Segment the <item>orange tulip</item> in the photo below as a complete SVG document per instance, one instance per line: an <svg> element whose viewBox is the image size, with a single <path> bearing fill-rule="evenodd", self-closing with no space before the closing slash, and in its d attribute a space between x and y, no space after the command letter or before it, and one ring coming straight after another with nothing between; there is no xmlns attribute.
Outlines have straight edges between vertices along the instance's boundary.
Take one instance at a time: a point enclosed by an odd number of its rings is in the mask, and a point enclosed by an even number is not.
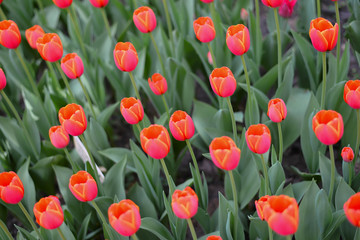
<svg viewBox="0 0 360 240"><path fill-rule="evenodd" d="M360 227L360 192L358 192L350 197L344 204L343 207L345 214L349 222L356 227Z"/></svg>
<svg viewBox="0 0 360 240"><path fill-rule="evenodd" d="M229 68L225 67L220 67L222 68L215 68L212 72L210 76L210 83L213 90L218 96L223 97L227 97L231 96L235 92L237 84L233 74Z"/></svg>
<svg viewBox="0 0 360 240"><path fill-rule="evenodd" d="M67 133L73 136L78 136L82 134L86 129L87 127L87 121L86 116L83 109L80 105L74 103L66 105L59 110L59 120L61 125L63 126Z"/></svg>
<svg viewBox="0 0 360 240"><path fill-rule="evenodd" d="M152 32L155 28L157 24L155 15L152 9L146 6L143 6L136 9L133 14L133 20L136 27L143 33L147 33Z"/></svg>
<svg viewBox="0 0 360 240"><path fill-rule="evenodd" d="M134 46L129 42L118 42L115 47L115 48L113 52L114 60L117 67L122 71L129 72L133 71L136 67L138 63L138 55L136 50Z"/></svg>
<svg viewBox="0 0 360 240"><path fill-rule="evenodd" d="M246 132L245 136L247 144L250 150L255 153L261 154L265 153L269 150L271 143L271 136L269 128L266 125L262 124L258 124L256 125L251 125Z"/></svg>
<svg viewBox="0 0 360 240"><path fill-rule="evenodd" d="M17 25L14 21L10 20L4 20L0 22L0 44L7 48L11 49L15 49L20 45L21 39L21 35L19 29Z"/></svg>
<svg viewBox="0 0 360 240"><path fill-rule="evenodd" d="M61 8L65 8L69 7L72 3L72 0L53 0L54 4L58 7Z"/></svg>
<svg viewBox="0 0 360 240"><path fill-rule="evenodd" d="M49 136L50 140L54 147L59 148L65 148L69 143L70 139L68 134L62 126L54 126L49 129Z"/></svg>
<svg viewBox="0 0 360 240"><path fill-rule="evenodd" d="M312 128L315 133L316 137L320 140L319 141L326 145L332 145L338 142L341 138L343 134L344 130L343 120L341 115L337 112L332 110L321 110L313 117L312 124Z"/></svg>
<svg viewBox="0 0 360 240"><path fill-rule="evenodd" d="M209 17L200 17L194 21L193 24L194 31L196 36L199 41L206 43L211 41L215 38L216 34L214 25L212 19Z"/></svg>
<svg viewBox="0 0 360 240"><path fill-rule="evenodd" d="M275 8L281 6L283 2L283 0L262 0L262 3L267 6L270 7Z"/></svg>
<svg viewBox="0 0 360 240"><path fill-rule="evenodd" d="M248 51L250 47L250 36L248 28L242 24L241 24L231 26L227 29L226 38L226 42L229 49L233 54L238 55L242 55Z"/></svg>
<svg viewBox="0 0 360 240"><path fill-rule="evenodd" d="M339 28L337 23L333 26L330 21L327 20L323 18L319 17L311 21L310 26L309 33L311 41L315 49L321 52L331 51L336 45L337 44L338 32Z"/></svg>
<svg viewBox="0 0 360 240"><path fill-rule="evenodd" d="M229 171L234 169L238 166L240 159L241 154L241 150L237 147L235 143L230 137L225 136L213 139L209 147L211 158L215 165L219 168Z"/></svg>
<svg viewBox="0 0 360 240"><path fill-rule="evenodd" d="M140 134L140 138L142 149L151 157L157 159L161 159L166 157L170 150L170 139L169 134L167 130L164 126L153 124L148 127L143 129Z"/></svg>
<svg viewBox="0 0 360 240"><path fill-rule="evenodd" d="M34 26L30 28L25 31L25 35L28 42L32 49L37 49L36 43L38 38L43 37L43 36L45 33L43 29L38 25L34 25Z"/></svg>
<svg viewBox="0 0 360 240"><path fill-rule="evenodd" d="M81 58L75 53L70 53L65 56L65 57L61 59L61 68L68 78L73 79L79 78L83 73L84 71L84 66Z"/></svg>
<svg viewBox="0 0 360 240"><path fill-rule="evenodd" d="M342 150L341 155L344 161L347 162L351 162L354 158L354 153L351 147L344 147Z"/></svg>
<svg viewBox="0 0 360 240"><path fill-rule="evenodd" d="M4 73L2 68L0 68L0 90L4 89L6 86L7 81L6 83L6 77Z"/></svg>
<svg viewBox="0 0 360 240"><path fill-rule="evenodd" d="M255 201L255 205L257 213L257 214L261 220L264 220L264 216L263 211L264 205L268 203L267 202L270 196L268 195L264 196L263 195L260 199Z"/></svg>
<svg viewBox="0 0 360 240"><path fill-rule="evenodd" d="M46 33L41 38L40 36L36 42L37 49L41 56L45 61L54 62L60 60L63 54L63 48L62 43L59 36L55 33Z"/></svg>
<svg viewBox="0 0 360 240"><path fill-rule="evenodd" d="M77 198L80 201L84 202L91 201L96 198L98 191L97 185L94 179L88 172L84 171L80 171L75 174L72 175L69 181L69 188L72 193L76 199Z"/></svg>
<svg viewBox="0 0 360 240"><path fill-rule="evenodd" d="M360 80L351 80L347 81L344 87L344 92L343 97L346 103L352 108L356 109L360 109Z"/></svg>
<svg viewBox="0 0 360 240"><path fill-rule="evenodd" d="M0 198L5 202L9 204L15 204L19 203L22 199L24 195L24 188L22 182L19 177L15 172L11 171L9 172L4 172L0 173Z"/></svg>
<svg viewBox="0 0 360 240"><path fill-rule="evenodd" d="M130 98L123 98L121 101L120 106L120 110L122 115L128 124L136 124L142 120L144 116L144 110L140 100L137 99L133 97L128 97Z"/></svg>
<svg viewBox="0 0 360 240"><path fill-rule="evenodd" d="M109 0L89 0L92 5L97 8L101 8L106 6L108 4Z"/></svg>
<svg viewBox="0 0 360 240"><path fill-rule="evenodd" d="M166 79L160 74L158 73L154 73L151 78L148 78L148 82L151 89L153 93L157 95L161 95L165 93L166 92L168 88Z"/></svg>
<svg viewBox="0 0 360 240"><path fill-rule="evenodd" d="M195 130L195 127L192 119L186 112L179 110L174 112L170 118L169 123L169 127L172 134L175 139L179 141L184 141L188 139L191 139L194 134Z"/></svg>
<svg viewBox="0 0 360 240"><path fill-rule="evenodd" d="M198 207L198 197L192 188L188 187L186 187L183 191L179 190L175 190L172 196L172 208L176 216L182 219L189 219L193 217L197 213Z"/></svg>
<svg viewBox="0 0 360 240"><path fill-rule="evenodd" d="M63 222L64 218L63 210L62 210L60 202L58 198L54 196L49 196L47 197L41 198L34 206L33 210L36 220L37 223L41 226L46 229L54 229L60 227Z"/></svg>
<svg viewBox="0 0 360 240"><path fill-rule="evenodd" d="M221 240L223 239L219 236L213 235L210 236L205 239L208 240Z"/></svg>
<svg viewBox="0 0 360 240"><path fill-rule="evenodd" d="M274 98L276 99L271 99L268 104L268 110L267 114L271 121L276 122L280 122L286 118L287 113L287 109L285 104L283 100L279 98Z"/></svg>

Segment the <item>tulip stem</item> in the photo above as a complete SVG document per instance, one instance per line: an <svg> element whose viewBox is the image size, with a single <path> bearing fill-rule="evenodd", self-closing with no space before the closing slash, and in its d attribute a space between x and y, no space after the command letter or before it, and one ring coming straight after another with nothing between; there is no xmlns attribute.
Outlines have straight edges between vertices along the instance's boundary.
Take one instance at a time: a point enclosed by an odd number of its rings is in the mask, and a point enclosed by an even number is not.
<svg viewBox="0 0 360 240"><path fill-rule="evenodd" d="M253 119L252 108L252 99L251 94L250 81L249 77L245 60L244 55L241 55L242 62L244 70L246 80L248 96L249 106L249 110L250 116L249 115L250 123L251 125L253 122L252 117Z"/></svg>
<svg viewBox="0 0 360 240"><path fill-rule="evenodd" d="M263 154L260 154L261 158L262 166L263 166L263 170L265 181L265 195L268 195L272 193L268 193L269 187L269 180L268 175L267 168L264 158Z"/></svg>
<svg viewBox="0 0 360 240"><path fill-rule="evenodd" d="M217 68L216 61L215 60L215 56L212 48L210 42L207 43L212 59L213 63L213 67L216 68Z"/></svg>
<svg viewBox="0 0 360 240"><path fill-rule="evenodd" d="M197 240L197 238L195 230L193 224L190 217L189 219L188 217L187 222L189 227L193 240Z"/></svg>
<svg viewBox="0 0 360 240"><path fill-rule="evenodd" d="M67 8L68 13L70 17L70 19L74 27L76 37L78 38L79 44L82 51L84 55L85 59L87 59L87 54L85 50L84 44L82 40L80 32L80 28L76 19L76 14L74 9L73 4L71 6Z"/></svg>
<svg viewBox="0 0 360 240"><path fill-rule="evenodd" d="M329 194L329 200L331 203L334 188L335 180L335 163L334 154L333 145L329 145L330 154L331 164L331 178Z"/></svg>
<svg viewBox="0 0 360 240"><path fill-rule="evenodd" d="M159 50L159 49L155 40L153 36L152 32L149 32L149 34L153 43L154 46L160 62L163 73L165 76L166 79L166 73L163 61L162 60Z"/></svg>
<svg viewBox="0 0 360 240"><path fill-rule="evenodd" d="M323 84L322 88L321 103L321 109L324 109L325 108L325 104L326 88L326 70L327 72L326 67L326 52L323 52Z"/></svg>
<svg viewBox="0 0 360 240"><path fill-rule="evenodd" d="M98 214L105 228L105 229L107 232L110 239L114 239L110 229L109 228L105 218L100 209L94 200L93 200L90 202L94 205L93 206Z"/></svg>
<svg viewBox="0 0 360 240"><path fill-rule="evenodd" d="M273 240L273 234L272 230L268 224L268 230L269 240Z"/></svg>
<svg viewBox="0 0 360 240"><path fill-rule="evenodd" d="M360 137L360 113L359 109L356 109L357 119L357 135L355 148L355 152L354 161L356 162L358 155L359 151Z"/></svg>
<svg viewBox="0 0 360 240"><path fill-rule="evenodd" d="M231 170L229 171L228 171L230 179L232 189L234 205L234 223L235 237L237 233L238 211L238 199L236 185L233 174L233 171ZM237 239L236 236L235 239Z"/></svg>
<svg viewBox="0 0 360 240"><path fill-rule="evenodd" d="M68 151L66 147L65 146L64 151L66 156L72 168L73 172L74 173L78 172L80 170L79 168L72 159L72 158Z"/></svg>
<svg viewBox="0 0 360 240"><path fill-rule="evenodd" d="M292 235L287 235L286 238L288 240L292 240Z"/></svg>
<svg viewBox="0 0 360 240"><path fill-rule="evenodd" d="M320 17L321 17L321 7L320 0L317 0L317 16Z"/></svg>
<svg viewBox="0 0 360 240"><path fill-rule="evenodd" d="M0 16L2 20L6 20L7 19L6 16L1 7L0 8Z"/></svg>
<svg viewBox="0 0 360 240"><path fill-rule="evenodd" d="M161 159L160 160L161 164L163 168L163 170L165 174L169 187L169 195L171 196L172 194L175 190L173 184L171 182L169 173L164 160L163 158Z"/></svg>
<svg viewBox="0 0 360 240"><path fill-rule="evenodd" d="M195 155L193 151L193 149L189 140L187 138L185 141L189 150L191 156L195 167L197 173L201 180L201 177L197 161Z"/></svg>
<svg viewBox="0 0 360 240"><path fill-rule="evenodd" d="M111 40L112 38L110 26L106 13L105 9L103 7L99 10L101 10L101 12L105 25L107 31L110 38Z"/></svg>
<svg viewBox="0 0 360 240"><path fill-rule="evenodd" d="M134 77L132 73L133 72L129 72L129 74L133 87L135 91L136 97L139 98L137 99L141 101L140 95L137 88Z"/></svg>
<svg viewBox="0 0 360 240"><path fill-rule="evenodd" d="M283 155L283 138L282 134L281 123L279 122L277 123L278 127L279 143L279 162L282 163Z"/></svg>
<svg viewBox="0 0 360 240"><path fill-rule="evenodd" d="M57 79L57 77L54 69L52 64L48 61L45 61L53 77L53 79L57 89L60 90L61 90L61 87Z"/></svg>
<svg viewBox="0 0 360 240"><path fill-rule="evenodd" d="M62 240L66 240L66 239L61 229L60 228L59 226L57 229L57 230Z"/></svg>
<svg viewBox="0 0 360 240"><path fill-rule="evenodd" d="M234 113L231 102L230 97L230 96L226 98L230 113L230 115L232 123L233 132L233 136L235 144L237 144L237 133L236 124L235 120Z"/></svg>
<svg viewBox="0 0 360 240"><path fill-rule="evenodd" d="M32 227L35 231L39 238L41 240L43 239L40 233L33 220L28 212L25 208L21 201L18 204L18 205L22 211Z"/></svg>
<svg viewBox="0 0 360 240"><path fill-rule="evenodd" d="M277 8L273 8L274 10L274 14L277 31L277 36L278 54L278 87L279 87L282 81L282 54L281 37L280 31L279 20L278 15Z"/></svg>
<svg viewBox="0 0 360 240"><path fill-rule="evenodd" d="M352 173L353 165L353 161L349 162L348 163L349 177L349 182L348 183L351 188L352 178Z"/></svg>
<svg viewBox="0 0 360 240"><path fill-rule="evenodd" d="M0 226L3 231L9 240L13 240L13 238L7 227L4 223L4 222L0 220Z"/></svg>
<svg viewBox="0 0 360 240"><path fill-rule="evenodd" d="M164 96L164 94L160 95L162 96L162 99L167 113L168 122L170 119L170 115L168 105Z"/></svg>
<svg viewBox="0 0 360 240"><path fill-rule="evenodd" d="M337 51L337 77L339 77L340 65L340 55L341 39L341 30L339 8L338 1L333 2L335 3L336 16L336 20L339 28L338 34L337 45L336 53Z"/></svg>
<svg viewBox="0 0 360 240"><path fill-rule="evenodd" d="M88 102L92 113L94 118L95 118L96 121L96 116L91 100L87 91L82 82L81 77L78 77L78 80L81 86L85 96Z"/></svg>
<svg viewBox="0 0 360 240"><path fill-rule="evenodd" d="M167 0L163 0L163 4L165 12L166 19L168 28L168 32L170 39L172 47L172 51L174 51L175 50L174 45L174 41L172 32L173 30L172 31L172 26L170 17L168 8L167 4Z"/></svg>
<svg viewBox="0 0 360 240"><path fill-rule="evenodd" d="M133 239L134 240L138 240L138 238L135 233L131 236Z"/></svg>
<svg viewBox="0 0 360 240"><path fill-rule="evenodd" d="M59 62L58 61L55 63L58 70L59 71L62 78L65 84L65 85L69 92L70 97L72 102L76 102L75 98L71 89L68 81L62 70Z"/></svg>

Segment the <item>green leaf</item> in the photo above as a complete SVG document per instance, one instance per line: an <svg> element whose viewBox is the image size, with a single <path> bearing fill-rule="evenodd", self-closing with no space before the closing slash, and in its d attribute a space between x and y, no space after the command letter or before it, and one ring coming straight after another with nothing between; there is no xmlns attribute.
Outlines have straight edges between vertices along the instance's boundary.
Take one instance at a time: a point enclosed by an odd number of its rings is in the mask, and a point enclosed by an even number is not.
<svg viewBox="0 0 360 240"><path fill-rule="evenodd" d="M343 210L342 209L337 211L332 214L332 221L331 223L325 231L326 234L323 239L325 240L338 239L339 239L340 236L334 236L338 231L339 228L338 228L346 219L346 217ZM338 233L337 235L339 235Z"/></svg>
<svg viewBox="0 0 360 240"><path fill-rule="evenodd" d="M91 217L92 213L89 213L84 219L82 222L80 229L77 235L77 239L85 239L88 229L89 224Z"/></svg>
<svg viewBox="0 0 360 240"><path fill-rule="evenodd" d="M315 200L315 204L316 214L317 218L316 218L319 229L322 236L327 233L325 231L329 225L332 221L332 211L330 203L329 205L328 197L326 193L322 188L317 194Z"/></svg>
<svg viewBox="0 0 360 240"><path fill-rule="evenodd" d="M276 162L275 164L270 167L269 172L269 176L271 192L274 193L276 192L279 187L285 180L285 175L284 171L280 162Z"/></svg>
<svg viewBox="0 0 360 240"><path fill-rule="evenodd" d="M37 240L37 237L34 237L33 235L23 228L19 226L15 225L16 229L18 230L21 235L23 235L24 238L30 240Z"/></svg>
<svg viewBox="0 0 360 240"><path fill-rule="evenodd" d="M174 239L174 238L165 226L160 223L160 222L153 218L146 217L141 219L141 224L140 228L142 229L150 232L157 236L159 239L164 240L170 240Z"/></svg>
<svg viewBox="0 0 360 240"><path fill-rule="evenodd" d="M154 205L148 197L144 189L137 183L136 183L128 190L127 194L127 198L132 199L139 206L140 210L140 215L143 217L149 217L157 219L158 215L156 209Z"/></svg>
<svg viewBox="0 0 360 240"><path fill-rule="evenodd" d="M360 52L360 20L355 20L351 22L345 27L346 31L345 37L349 40L352 47L355 51Z"/></svg>
<svg viewBox="0 0 360 240"><path fill-rule="evenodd" d="M126 155L123 159L116 164L112 166L106 175L103 184L106 197L107 196L108 196L112 198L116 197L119 199L125 199L126 197L125 189L124 184L125 173L124 172L127 160Z"/></svg>
<svg viewBox="0 0 360 240"><path fill-rule="evenodd" d="M320 169L321 177L322 181L323 189L329 193L331 178L331 160L329 159L321 153L319 153ZM336 189L337 185L338 182L340 177L335 168L335 182L334 189Z"/></svg>
<svg viewBox="0 0 360 240"><path fill-rule="evenodd" d="M34 183L30 175L29 174L29 165L30 163L29 158L22 166L18 171L18 175L22 182L24 187L24 196L23 200L24 204L31 216L33 216L33 211L32 211L34 204L35 206L36 198L36 191Z"/></svg>
<svg viewBox="0 0 360 240"><path fill-rule="evenodd" d="M119 102L117 102L107 107L98 115L97 120L99 124L103 127L105 127L108 123L108 121L111 116L115 110L116 109L118 108L119 104Z"/></svg>

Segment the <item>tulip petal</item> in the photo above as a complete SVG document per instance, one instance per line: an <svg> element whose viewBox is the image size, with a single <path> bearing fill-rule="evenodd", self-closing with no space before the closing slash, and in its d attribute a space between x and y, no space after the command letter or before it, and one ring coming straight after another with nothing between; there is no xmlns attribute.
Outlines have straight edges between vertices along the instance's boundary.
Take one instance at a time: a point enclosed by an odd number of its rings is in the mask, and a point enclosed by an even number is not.
<svg viewBox="0 0 360 240"><path fill-rule="evenodd" d="M326 39L321 33L320 31L313 28L313 29L310 30L310 37L313 45L315 49L321 52L324 52L328 50L328 43Z"/></svg>

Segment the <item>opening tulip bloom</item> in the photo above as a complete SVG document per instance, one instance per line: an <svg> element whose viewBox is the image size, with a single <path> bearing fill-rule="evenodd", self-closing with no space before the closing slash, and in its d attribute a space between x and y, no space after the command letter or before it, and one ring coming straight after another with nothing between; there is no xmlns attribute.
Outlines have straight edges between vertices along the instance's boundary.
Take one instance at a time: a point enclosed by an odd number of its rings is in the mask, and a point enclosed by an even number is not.
<svg viewBox="0 0 360 240"><path fill-rule="evenodd" d="M84 71L84 67L82 59L75 53L70 53L65 56L65 57L61 59L61 67L64 72L67 76L68 78L73 79L79 78L83 73Z"/></svg>
<svg viewBox="0 0 360 240"><path fill-rule="evenodd" d="M356 227L360 227L360 193L357 193L353 195L344 203L343 208L346 216L349 222Z"/></svg>
<svg viewBox="0 0 360 240"><path fill-rule="evenodd" d="M174 112L170 118L169 123L169 128L174 138L179 141L184 141L188 139L191 139L194 134L195 130L195 127L192 119L186 112L179 110Z"/></svg>
<svg viewBox="0 0 360 240"><path fill-rule="evenodd" d="M128 72L133 71L136 67L138 63L138 55L136 50L134 46L129 42L118 42L115 47L115 48L113 52L114 60L117 67L122 71Z"/></svg>
<svg viewBox="0 0 360 240"><path fill-rule="evenodd" d="M282 5L282 4L284 0L262 0L262 3L267 6L269 7L276 8Z"/></svg>
<svg viewBox="0 0 360 240"><path fill-rule="evenodd" d="M54 196L50 196L42 198L34 205L33 211L36 219L37 223L41 226L46 229L55 229L59 227L60 227L63 222L64 218L63 211L61 207L60 202L58 198Z"/></svg>
<svg viewBox="0 0 360 240"><path fill-rule="evenodd" d="M338 142L341 138L343 134L344 130L343 120L341 115L337 112L332 110L321 110L313 117L312 124L313 131L314 131L316 136L319 140L321 142L326 145L332 145Z"/></svg>
<svg viewBox="0 0 360 240"><path fill-rule="evenodd" d="M255 205L257 213L257 214L261 220L264 220L264 216L263 209L268 200L270 196L268 195L264 196L263 195L260 199L255 201Z"/></svg>
<svg viewBox="0 0 360 240"><path fill-rule="evenodd" d="M11 171L9 172L4 172L0 173L0 198L5 202L9 204L15 204L19 203L22 199L24 195L24 188L22 183L19 177L15 172Z"/></svg>
<svg viewBox="0 0 360 240"><path fill-rule="evenodd" d="M266 153L269 149L271 144L271 136L269 128L266 125L262 124L259 124L255 125L251 125L248 129L245 134L246 141L248 146L251 151L255 153L262 154Z"/></svg>
<svg viewBox="0 0 360 240"><path fill-rule="evenodd" d="M62 126L54 126L49 129L49 137L51 142L54 147L59 148L64 148L68 145L70 140L69 135Z"/></svg>
<svg viewBox="0 0 360 240"><path fill-rule="evenodd" d="M280 7L279 10L279 15L283 17L284 18L290 18L292 16L293 10L296 4L297 0L284 0L284 1Z"/></svg>
<svg viewBox="0 0 360 240"><path fill-rule="evenodd" d="M7 83L6 81L6 77L4 73L2 68L0 68L0 90L4 89L5 88Z"/></svg>
<svg viewBox="0 0 360 240"><path fill-rule="evenodd" d="M343 161L347 162L351 162L354 158L354 153L351 147L344 147L342 150L341 154Z"/></svg>
<svg viewBox="0 0 360 240"><path fill-rule="evenodd" d="M55 33L47 33L40 37L39 37L36 43L37 49L41 56L45 61L53 62L57 61L61 59L63 54L63 48L62 43L59 36Z"/></svg>
<svg viewBox="0 0 360 240"><path fill-rule="evenodd" d="M101 8L106 6L108 4L109 0L89 0L92 5L97 8Z"/></svg>
<svg viewBox="0 0 360 240"><path fill-rule="evenodd" d="M200 17L194 21L193 24L194 31L196 36L198 40L205 43L210 42L215 38L216 34L214 25L212 19L209 17Z"/></svg>
<svg viewBox="0 0 360 240"><path fill-rule="evenodd" d="M337 23L333 26L329 20L320 17L311 21L309 33L311 41L314 47L317 51L323 52L330 51L335 47L337 43L338 33L339 28Z"/></svg>
<svg viewBox="0 0 360 240"><path fill-rule="evenodd" d="M72 0L53 0L54 4L58 7L61 8L65 8L69 7L72 3Z"/></svg>
<svg viewBox="0 0 360 240"><path fill-rule="evenodd" d="M31 48L36 49L37 49L36 43L38 38L43 37L43 36L45 33L43 29L38 25L34 25L34 26L26 30L25 33L26 38Z"/></svg>
<svg viewBox="0 0 360 240"><path fill-rule="evenodd" d="M11 49L15 49L20 45L21 39L21 35L19 29L17 25L14 21L10 20L4 20L0 22L0 44L7 48Z"/></svg>
<svg viewBox="0 0 360 240"><path fill-rule="evenodd" d="M172 201L171 205L174 212L176 216L182 219L189 219L193 217L197 213L198 207L198 197L192 188L188 187L186 187L183 191L179 190L175 190L172 196Z"/></svg>
<svg viewBox="0 0 360 240"><path fill-rule="evenodd" d="M346 103L352 108L356 109L360 109L360 80L351 80L347 81L344 87L344 93L343 97Z"/></svg>
<svg viewBox="0 0 360 240"><path fill-rule="evenodd" d="M91 201L97 197L98 191L97 185L94 179L88 172L84 171L80 171L72 175L69 181L69 188L72 193L76 199L77 198L80 201L84 202Z"/></svg>
<svg viewBox="0 0 360 240"><path fill-rule="evenodd" d="M151 78L148 78L148 82L151 89L153 93L157 95L161 95L165 93L167 91L168 87L166 79L160 74L158 73L154 73Z"/></svg>
<svg viewBox="0 0 360 240"><path fill-rule="evenodd" d="M128 199L126 199L119 202L120 203L115 203L110 206L108 210L108 216L110 225L120 234L124 236L131 236L137 232L141 224L141 219L139 211L139 207L132 201Z"/></svg>
<svg viewBox="0 0 360 240"><path fill-rule="evenodd" d="M123 98L121 101L120 106L120 110L122 115L127 123L132 124L136 124L142 120L144 116L144 112L143 107L140 100L134 98L134 97L131 97L127 98Z"/></svg>
<svg viewBox="0 0 360 240"><path fill-rule="evenodd" d="M136 27L143 33L147 33L152 32L155 28L157 24L155 15L152 9L146 6L143 6L136 9L133 14L133 20Z"/></svg>
<svg viewBox="0 0 360 240"><path fill-rule="evenodd" d="M267 114L271 121L275 122L279 122L283 121L286 117L287 113L287 109L285 104L283 100L279 98L275 98L277 99L271 99L268 104L268 110Z"/></svg>
<svg viewBox="0 0 360 240"><path fill-rule="evenodd" d="M151 157L157 159L161 159L166 157L170 150L170 139L169 134L167 130L164 126L153 124L148 127L143 129L140 134L140 138L142 149Z"/></svg>
<svg viewBox="0 0 360 240"><path fill-rule="evenodd" d="M67 133L73 136L78 136L82 134L86 129L87 127L87 121L86 116L83 109L80 105L73 103L72 103L62 107L59 111L59 119L60 123L63 127Z"/></svg>
<svg viewBox="0 0 360 240"><path fill-rule="evenodd" d="M211 158L214 163L218 168L229 171L234 169L238 166L240 159L241 153L241 149L237 148L235 142L229 137L225 136L213 139L209 147Z"/></svg>
<svg viewBox="0 0 360 240"><path fill-rule="evenodd" d="M226 37L226 43L230 51L235 55L242 55L248 51L250 47L250 36L248 28L242 24L237 24L239 25L234 25L230 26L227 30Z"/></svg>
<svg viewBox="0 0 360 240"><path fill-rule="evenodd" d="M237 84L233 74L229 68L225 67L220 67L222 68L215 68L212 72L209 78L212 89L214 93L221 97L227 97L231 96L235 92Z"/></svg>

